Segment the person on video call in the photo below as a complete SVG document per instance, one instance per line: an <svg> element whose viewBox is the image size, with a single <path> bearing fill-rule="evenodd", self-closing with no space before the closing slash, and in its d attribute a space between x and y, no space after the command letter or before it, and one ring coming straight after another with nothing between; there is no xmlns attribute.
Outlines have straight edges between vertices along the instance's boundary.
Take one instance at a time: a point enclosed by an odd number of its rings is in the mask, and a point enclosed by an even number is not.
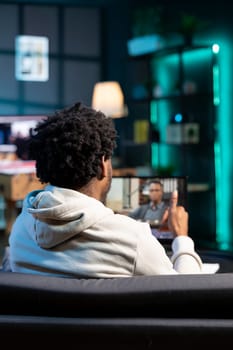
<svg viewBox="0 0 233 350"><path fill-rule="evenodd" d="M149 225L135 220L124 215L116 214L104 205L112 181L112 169L111 158L115 147L116 133L112 120L100 112L78 103L69 108L56 112L38 124L31 136L29 152L36 163L36 173L41 182L46 184L43 190L34 191L28 194L24 200L22 211L16 219L9 237L9 259L11 271L17 272L49 275L51 276L87 278L127 277L135 275L146 275L188 273L201 273L203 264L199 256L195 251L193 241L188 235L188 214L183 207L177 206L177 192L173 193L168 214L169 227L175 232L176 236L172 244L173 255L170 260L163 247L151 233Z"/></svg>
<svg viewBox="0 0 233 350"><path fill-rule="evenodd" d="M130 212L129 212L128 216L137 220L149 222L152 225L159 226L164 224L166 220L167 205L163 200L163 194L164 196L163 188L163 184L158 180L151 180L149 183L149 190L148 188L149 194L149 202L138 207Z"/></svg>

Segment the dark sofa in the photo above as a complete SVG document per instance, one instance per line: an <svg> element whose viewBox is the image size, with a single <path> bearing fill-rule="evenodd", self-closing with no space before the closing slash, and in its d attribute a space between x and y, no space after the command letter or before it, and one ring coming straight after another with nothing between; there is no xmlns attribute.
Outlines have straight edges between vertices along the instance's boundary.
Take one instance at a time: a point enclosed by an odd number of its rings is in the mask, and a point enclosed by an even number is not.
<svg viewBox="0 0 233 350"><path fill-rule="evenodd" d="M233 273L222 273L211 275L189 275L141 277L110 279L75 279L50 277L4 272L0 272L0 339L7 349L16 348L20 343L20 348L26 349L109 349L218 349L225 345L231 349L233 345Z"/></svg>

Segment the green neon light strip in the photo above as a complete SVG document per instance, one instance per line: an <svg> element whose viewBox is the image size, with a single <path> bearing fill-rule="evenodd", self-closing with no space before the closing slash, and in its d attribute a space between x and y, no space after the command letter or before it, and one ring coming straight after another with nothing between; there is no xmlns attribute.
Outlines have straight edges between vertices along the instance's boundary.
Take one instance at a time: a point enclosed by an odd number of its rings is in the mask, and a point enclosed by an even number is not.
<svg viewBox="0 0 233 350"><path fill-rule="evenodd" d="M218 106L220 102L220 95L219 78L219 67L218 65L214 65L213 68L213 102L215 106Z"/></svg>
<svg viewBox="0 0 233 350"><path fill-rule="evenodd" d="M219 210L221 203L222 194L221 187L221 177L222 179L221 168L222 161L221 158L221 151L220 144L217 139L214 144L215 178L215 183L216 191L215 189L216 209L216 240L218 244L221 244L221 230L222 232L221 223L221 217L220 219L221 214ZM219 75L219 67L216 63L213 67L213 103L216 107L220 104L220 98ZM217 131L219 129L218 116L216 116L217 120L216 119L216 124L215 126ZM218 140L218 135L216 132L216 137ZM213 52L215 53L214 49Z"/></svg>
<svg viewBox="0 0 233 350"><path fill-rule="evenodd" d="M151 146L151 151L152 155L151 164L153 169L158 169L159 165L159 156L158 158L159 150L159 145L156 143L152 143Z"/></svg>
<svg viewBox="0 0 233 350"><path fill-rule="evenodd" d="M215 162L215 171L216 191L216 208L219 208L221 204L222 193L221 192L221 186L220 179L222 178L221 169L221 157L220 146L219 142L215 142L214 146ZM221 241L221 219L219 210L216 210L216 235L217 243L220 243Z"/></svg>
<svg viewBox="0 0 233 350"><path fill-rule="evenodd" d="M218 56L218 61L219 67L215 65L213 70L214 88L214 103L219 104L216 113L216 132L215 157L216 191L216 239L219 249L229 250L232 245L232 234L230 226L230 218L232 210L231 206L230 179L231 149L230 131L232 123L231 120L231 113L232 103L230 94L229 94L231 83L229 71L230 61L231 43L224 40L221 43L221 55ZM221 99L220 95L225 97Z"/></svg>
<svg viewBox="0 0 233 350"><path fill-rule="evenodd" d="M152 168L156 168L155 169L159 167L159 145L155 143L152 142L151 145L151 164ZM158 120L157 105L156 101L152 101L150 104L150 119L152 126L156 127Z"/></svg>
<svg viewBox="0 0 233 350"><path fill-rule="evenodd" d="M150 104L150 118L151 124L156 125L158 121L157 105L156 101L152 101Z"/></svg>

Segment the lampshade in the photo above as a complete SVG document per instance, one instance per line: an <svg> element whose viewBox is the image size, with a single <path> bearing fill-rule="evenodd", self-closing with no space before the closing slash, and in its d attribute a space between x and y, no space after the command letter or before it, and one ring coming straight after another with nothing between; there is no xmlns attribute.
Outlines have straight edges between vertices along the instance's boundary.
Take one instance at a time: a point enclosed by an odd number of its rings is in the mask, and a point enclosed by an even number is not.
<svg viewBox="0 0 233 350"><path fill-rule="evenodd" d="M126 105L124 103L124 96L121 88L119 83L115 81L110 81L106 82L100 82L95 84L93 92L92 103L93 108L102 112L107 116L113 118L119 118L127 115L128 113Z"/></svg>

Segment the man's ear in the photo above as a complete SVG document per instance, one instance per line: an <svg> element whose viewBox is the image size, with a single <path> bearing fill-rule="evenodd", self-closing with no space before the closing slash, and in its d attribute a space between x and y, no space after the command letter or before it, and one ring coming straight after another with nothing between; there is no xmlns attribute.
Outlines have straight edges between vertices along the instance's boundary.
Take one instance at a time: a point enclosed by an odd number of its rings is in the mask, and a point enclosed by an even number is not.
<svg viewBox="0 0 233 350"><path fill-rule="evenodd" d="M107 163L107 159L106 161L105 156L102 156L101 161L101 166L100 179L101 179L107 176L108 172L107 171L108 168Z"/></svg>

